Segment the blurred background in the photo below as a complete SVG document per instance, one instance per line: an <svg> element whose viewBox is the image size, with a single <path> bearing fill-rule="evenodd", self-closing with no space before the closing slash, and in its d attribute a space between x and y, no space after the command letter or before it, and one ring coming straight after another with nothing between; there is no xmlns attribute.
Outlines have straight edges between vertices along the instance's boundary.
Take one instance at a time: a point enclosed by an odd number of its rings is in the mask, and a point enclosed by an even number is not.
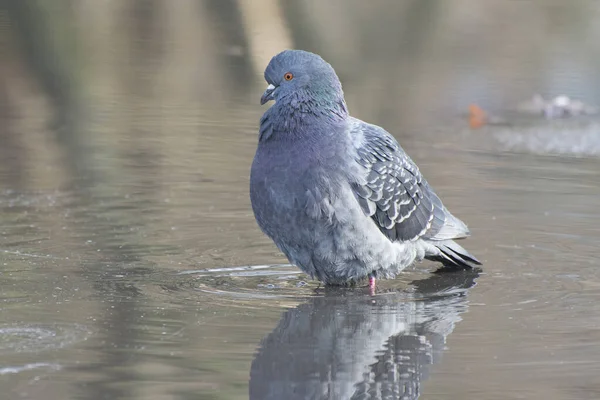
<svg viewBox="0 0 600 400"><path fill-rule="evenodd" d="M256 101L264 86L263 71L271 56L288 47L315 51L333 64L342 79L350 108L358 117L386 125L394 134L407 137L466 111L471 102L499 114L538 93L544 96L569 95L593 104L600 103L598 24L600 7L596 1L485 1L462 0L438 1L345 1L225 0L180 0L173 2L157 0L97 1L90 0L24 1L3 0L0 4L1 53L0 96L1 102L2 180L42 180L51 188L81 173L117 174L128 167L114 157L114 151L145 157L163 171L182 161L178 155L197 145L194 168L214 169L206 158L218 147L246 158L252 156L230 144L238 135L252 134L262 111ZM225 123L230 129L218 129Z"/></svg>
<svg viewBox="0 0 600 400"><path fill-rule="evenodd" d="M264 350L268 343L293 336L300 317L348 312L363 319L314 327L329 332L339 323L354 332L380 332L383 344L342 365L368 368L388 362L373 358L408 332L416 337L436 332L435 352L448 351L433 373L410 375L411 397L503 399L516 398L598 398L600 301L597 265L600 133L594 107L600 103L600 2L592 0L327 0L0 0L0 263L0 358L0 386L10 399L124 398L167 399L243 399L254 386L257 398L278 397L292 378L299 386L315 383L313 358L305 363L306 371L267 376L256 364L281 365L299 349L339 357L341 352L364 348L370 334L324 353L318 338L278 351ZM390 324L371 316L370 302L344 303L339 296L319 297L316 284L292 268L254 223L248 196L248 177L263 111L258 101L266 85L261 74L272 56L289 47L317 52L333 65L342 81L351 114L384 127L398 139L451 210L470 225L474 237L463 245L486 263L477 287L469 293L472 305L448 345L446 341L459 317L438 333L434 323L450 310L456 316L468 308L436 299L431 309L413 309L416 318ZM339 375L345 394L306 398L366 398L365 382L389 382L391 375L374 373ZM429 265L383 287L397 293L436 268ZM380 306L384 315L408 314L407 308L390 306L389 298ZM428 289L418 301L408 295L391 303L427 304ZM420 357L416 364L430 365L434 358Z"/></svg>

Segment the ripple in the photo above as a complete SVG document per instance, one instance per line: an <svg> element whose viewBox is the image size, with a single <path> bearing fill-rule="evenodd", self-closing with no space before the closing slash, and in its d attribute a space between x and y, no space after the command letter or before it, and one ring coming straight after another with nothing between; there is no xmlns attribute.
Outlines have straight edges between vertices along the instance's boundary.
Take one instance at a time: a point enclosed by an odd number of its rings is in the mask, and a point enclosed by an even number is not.
<svg viewBox="0 0 600 400"><path fill-rule="evenodd" d="M271 275L290 274L290 273L297 274L302 273L298 270L294 271L283 271L273 270L273 268L296 268L290 264L275 264L273 265L266 265L244 266L233 267L213 268L197 270L181 271L176 275L185 275L194 274L198 276L205 276L213 274L218 274L214 276L253 276L262 275L267 276ZM267 271L261 271L263 270L269 270Z"/></svg>
<svg viewBox="0 0 600 400"><path fill-rule="evenodd" d="M12 190L4 190L0 192L0 207L5 208L30 207L52 207L57 206L64 195L65 194L57 191L48 193L40 192L35 192L23 193Z"/></svg>
<svg viewBox="0 0 600 400"><path fill-rule="evenodd" d="M290 264L275 264L271 265L255 265L239 266L180 271L176 276L183 279L168 285L163 285L163 289L171 291L190 290L210 295L214 298L222 299L227 298L234 300L247 299L267 299L296 298L314 295L314 290L319 287L319 282L311 280L296 267Z"/></svg>
<svg viewBox="0 0 600 400"><path fill-rule="evenodd" d="M52 370L56 371L62 368L59 364L51 363L39 362L37 363L31 363L23 365L18 366L14 366L0 367L0 375L15 374L35 369L43 368Z"/></svg>
<svg viewBox="0 0 600 400"><path fill-rule="evenodd" d="M290 264L275 264L273 265L255 265L213 268L180 271L176 275L176 281L169 284L161 284L163 289L169 291L184 291L189 290L199 293L208 295L214 302L221 303L225 301L256 300L299 299L309 297L331 295L335 293L342 295L349 294L371 296L367 284L347 287L331 287L325 288L320 282L313 280L294 266ZM416 271L408 270L401 274L395 279L379 281L376 296L385 295L389 292L410 290L408 283L415 279L429 275L426 271Z"/></svg>
<svg viewBox="0 0 600 400"><path fill-rule="evenodd" d="M77 324L57 324L43 325L32 324L23 326L13 325L0 325L0 354L13 353L28 353L63 348L85 339L89 336L90 332L87 327Z"/></svg>

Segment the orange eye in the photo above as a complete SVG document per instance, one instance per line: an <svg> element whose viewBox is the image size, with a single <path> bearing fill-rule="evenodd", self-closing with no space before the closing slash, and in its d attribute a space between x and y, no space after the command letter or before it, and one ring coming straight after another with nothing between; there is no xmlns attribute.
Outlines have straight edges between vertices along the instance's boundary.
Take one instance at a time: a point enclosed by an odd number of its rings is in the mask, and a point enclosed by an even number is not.
<svg viewBox="0 0 600 400"><path fill-rule="evenodd" d="M284 75L284 79L287 81L291 81L293 78L293 74L290 72L289 72Z"/></svg>

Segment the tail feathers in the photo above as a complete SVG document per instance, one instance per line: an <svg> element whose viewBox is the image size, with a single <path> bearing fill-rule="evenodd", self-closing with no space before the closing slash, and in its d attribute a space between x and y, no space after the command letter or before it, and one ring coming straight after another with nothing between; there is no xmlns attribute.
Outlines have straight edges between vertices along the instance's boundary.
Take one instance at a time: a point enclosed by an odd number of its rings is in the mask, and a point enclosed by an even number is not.
<svg viewBox="0 0 600 400"><path fill-rule="evenodd" d="M445 209L445 220L441 228L437 231L433 237L431 237L432 240L449 241L452 239L458 239L465 238L470 236L470 232L466 224L462 221L451 214Z"/></svg>
<svg viewBox="0 0 600 400"><path fill-rule="evenodd" d="M429 242L439 250L437 254L433 254L429 256L425 257L435 261L441 261L444 265L465 268L472 268L476 265L483 265L480 261L461 246L451 240L443 240L445 241L433 242Z"/></svg>

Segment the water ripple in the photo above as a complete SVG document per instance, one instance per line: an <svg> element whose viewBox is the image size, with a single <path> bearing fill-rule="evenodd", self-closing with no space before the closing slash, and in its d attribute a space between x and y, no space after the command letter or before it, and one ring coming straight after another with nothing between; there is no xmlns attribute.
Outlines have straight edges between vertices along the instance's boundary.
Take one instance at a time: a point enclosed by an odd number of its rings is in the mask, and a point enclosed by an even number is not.
<svg viewBox="0 0 600 400"><path fill-rule="evenodd" d="M36 324L20 325L12 324L10 325L0 325L0 354L15 353L28 353L63 348L86 339L90 334L89 329L83 325L75 324L47 324L49 325Z"/></svg>
<svg viewBox="0 0 600 400"><path fill-rule="evenodd" d="M56 371L62 368L59 364L53 363L39 362L37 363L31 363L18 366L9 366L0 368L0 375L16 374L27 371L35 369L43 368L52 370Z"/></svg>

